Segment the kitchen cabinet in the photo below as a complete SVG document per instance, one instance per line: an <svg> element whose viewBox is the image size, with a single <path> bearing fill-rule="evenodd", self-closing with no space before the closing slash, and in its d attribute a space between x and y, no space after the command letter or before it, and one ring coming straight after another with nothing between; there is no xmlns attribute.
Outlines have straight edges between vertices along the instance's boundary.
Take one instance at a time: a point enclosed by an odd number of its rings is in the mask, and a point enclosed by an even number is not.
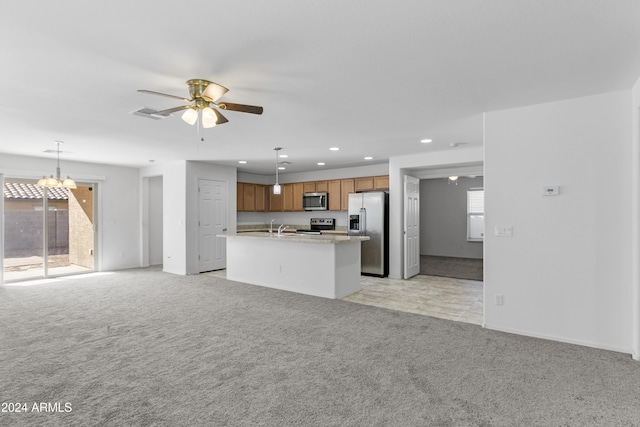
<svg viewBox="0 0 640 427"><path fill-rule="evenodd" d="M374 178L372 177L363 177L359 178L355 178L355 190L356 192L373 190L374 188Z"/></svg>
<svg viewBox="0 0 640 427"><path fill-rule="evenodd" d="M306 183L292 183L293 211L303 211L303 193L306 192Z"/></svg>
<svg viewBox="0 0 640 427"><path fill-rule="evenodd" d="M383 176L377 176L373 177L374 181L374 189L377 190L388 190L389 188L389 177L390 176L387 175Z"/></svg>
<svg viewBox="0 0 640 427"><path fill-rule="evenodd" d="M341 201L342 196L341 195L341 180L332 180L330 181L325 181L327 184L327 188L326 190L328 194L329 208L330 211L340 211L342 202Z"/></svg>
<svg viewBox="0 0 640 427"><path fill-rule="evenodd" d="M237 211L240 212L244 210L244 196L243 198L244 192L244 184L239 182L237 184L237 193L236 197L237 203Z"/></svg>
<svg viewBox="0 0 640 427"><path fill-rule="evenodd" d="M315 191L318 192L328 192L328 181L319 181L315 182Z"/></svg>
<svg viewBox="0 0 640 427"><path fill-rule="evenodd" d="M255 197L255 211L261 212L268 211L266 202L267 201L266 192L272 187L259 184L256 184Z"/></svg>
<svg viewBox="0 0 640 427"><path fill-rule="evenodd" d="M281 185L282 189L282 210L288 212L293 211L293 184L285 184Z"/></svg>
<svg viewBox="0 0 640 427"><path fill-rule="evenodd" d="M242 195L243 199L243 211L251 212L255 211L255 200L256 184L243 183L243 191Z"/></svg>
<svg viewBox="0 0 640 427"><path fill-rule="evenodd" d="M306 193L313 193L317 191L316 188L316 182L312 181L313 182L304 182L303 185L303 192Z"/></svg>
<svg viewBox="0 0 640 427"><path fill-rule="evenodd" d="M348 194L355 192L355 179L341 179L341 210L345 211L348 210Z"/></svg>
<svg viewBox="0 0 640 427"><path fill-rule="evenodd" d="M277 194L273 194L273 187L270 187L269 196L269 211L274 212L283 210L283 193L282 191L284 186L282 184L281 187L281 194L275 195Z"/></svg>

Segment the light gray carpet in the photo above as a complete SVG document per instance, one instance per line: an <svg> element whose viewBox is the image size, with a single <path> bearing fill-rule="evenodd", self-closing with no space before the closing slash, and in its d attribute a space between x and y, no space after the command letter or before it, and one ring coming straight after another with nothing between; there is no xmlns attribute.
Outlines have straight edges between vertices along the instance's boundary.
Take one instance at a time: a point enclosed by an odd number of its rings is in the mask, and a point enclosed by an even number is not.
<svg viewBox="0 0 640 427"><path fill-rule="evenodd" d="M450 426L640 426L640 365L628 355L495 332L476 326L341 301L329 300L231 282L208 275L174 276L152 269L137 269L97 277L77 278L54 284L0 288L0 402L50 402L71 403L69 413L0 413L1 426Z"/></svg>
<svg viewBox="0 0 640 427"><path fill-rule="evenodd" d="M483 281L483 259L460 258L440 256L420 255L420 274L445 277L481 281Z"/></svg>

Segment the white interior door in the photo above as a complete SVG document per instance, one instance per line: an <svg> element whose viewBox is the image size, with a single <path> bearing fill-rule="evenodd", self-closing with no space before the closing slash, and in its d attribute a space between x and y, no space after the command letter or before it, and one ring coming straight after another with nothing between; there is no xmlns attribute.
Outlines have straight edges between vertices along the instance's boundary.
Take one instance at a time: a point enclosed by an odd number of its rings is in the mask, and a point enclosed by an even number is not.
<svg viewBox="0 0 640 427"><path fill-rule="evenodd" d="M419 185L419 179L417 178L405 175L404 178L404 279L417 275L420 271L420 243L419 239L420 235L419 220L420 216Z"/></svg>
<svg viewBox="0 0 640 427"><path fill-rule="evenodd" d="M226 182L222 181L208 180L199 180L199 271L202 272L222 269L226 268L226 247L224 239L216 236L227 231L226 216Z"/></svg>

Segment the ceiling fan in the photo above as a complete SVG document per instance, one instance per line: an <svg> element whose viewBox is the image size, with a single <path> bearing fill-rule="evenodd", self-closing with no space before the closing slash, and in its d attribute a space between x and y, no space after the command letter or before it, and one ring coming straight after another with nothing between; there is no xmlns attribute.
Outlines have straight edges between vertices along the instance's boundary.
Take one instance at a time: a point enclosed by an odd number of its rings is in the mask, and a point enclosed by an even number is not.
<svg viewBox="0 0 640 427"><path fill-rule="evenodd" d="M148 90L138 90L138 92L174 98L191 104L176 107L156 112L155 115L168 115L175 112L186 110L182 115L182 119L187 123L191 125L195 124L198 118L198 112L201 112L202 127L206 128L210 128L229 121L221 114L219 110L223 110L236 111L261 115L264 107L241 104L225 102L217 102L228 90L228 89L216 83L200 79L191 79L186 82L188 86L191 98L187 98Z"/></svg>

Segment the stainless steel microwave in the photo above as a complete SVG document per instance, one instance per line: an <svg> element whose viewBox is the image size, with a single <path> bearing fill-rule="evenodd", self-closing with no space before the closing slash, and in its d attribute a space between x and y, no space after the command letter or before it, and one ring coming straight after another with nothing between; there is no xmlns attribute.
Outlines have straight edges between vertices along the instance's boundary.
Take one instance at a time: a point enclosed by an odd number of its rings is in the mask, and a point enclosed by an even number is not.
<svg viewBox="0 0 640 427"><path fill-rule="evenodd" d="M303 193L303 209L307 211L324 210L328 210L328 194L325 192L319 192L315 193Z"/></svg>

